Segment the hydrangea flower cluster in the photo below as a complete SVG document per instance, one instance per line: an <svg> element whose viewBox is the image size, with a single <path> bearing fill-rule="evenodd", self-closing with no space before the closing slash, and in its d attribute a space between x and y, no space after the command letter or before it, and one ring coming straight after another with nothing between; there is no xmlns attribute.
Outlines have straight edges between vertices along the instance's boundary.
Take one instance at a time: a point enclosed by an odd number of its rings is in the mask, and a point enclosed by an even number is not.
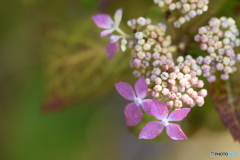
<svg viewBox="0 0 240 160"><path fill-rule="evenodd" d="M169 114L167 105L157 100L153 99L144 99L147 95L147 85L143 76L135 83L134 90L129 83L123 82L119 82L115 84L115 88L122 97L133 102L126 105L124 112L126 118L126 122L128 126L134 126L138 124L142 121L142 113L141 108L148 114L152 116L161 121L152 121L145 125L139 135L139 139L152 139L158 136L162 132L164 127L166 127L168 136L174 140L183 140L188 138L186 136L178 124L170 123L168 121L180 121L187 116L188 112L192 109L188 108L177 109Z"/></svg>
<svg viewBox="0 0 240 160"><path fill-rule="evenodd" d="M155 5L156 4L165 11L177 11L178 14L177 19L174 23L174 25L177 29L178 28L186 22L197 16L202 14L208 10L208 6L209 0L176 0L178 1L170 0L154 0Z"/></svg>
<svg viewBox="0 0 240 160"><path fill-rule="evenodd" d="M154 98L162 99L169 107L181 108L184 103L193 108L195 105L202 106L204 103L204 98L207 94L207 90L203 89L198 92L193 89L193 87L201 88L205 85L202 80L198 80L197 76L201 75L202 72L200 68L196 63L196 61L191 56L187 56L185 62L183 56L177 57L178 65L175 65L173 58L173 54L176 50L176 47L171 45L171 37L168 35L166 35L166 26L160 23L156 26L149 23L148 24L144 23L146 28L141 31L137 31L135 34L135 40L131 41L132 43L132 59L130 64L134 69L133 74L137 77L146 76L146 81L149 87L149 91ZM138 20L129 20L129 26L135 31L138 26L134 23L130 23ZM139 18L140 19L144 20L143 18Z"/></svg>
<svg viewBox="0 0 240 160"><path fill-rule="evenodd" d="M156 25L152 23L151 19L140 17L126 22L133 34L128 35L119 28L122 16L122 9L118 9L115 14L113 20L110 15L104 14L96 14L92 18L95 24L102 29L101 37L108 36L110 40L107 46L107 55L111 60L120 47L122 51L131 50L131 58L130 65L133 69L133 75L138 78L133 88L127 82L119 82L115 84L115 88L123 98L131 101L124 109L127 126L134 126L138 124L142 121L144 113L154 117L160 121L153 121L146 124L140 132L139 139L152 139L160 135L165 127L168 136L174 140L182 140L187 138L179 125L171 122L183 120L194 106L204 106L204 99L208 94L206 89L204 89L204 83L200 76L206 77L209 82L214 82L216 79L216 72L218 71L222 80L227 80L230 74L236 71L235 63L240 60L240 54L235 54L234 47L240 46L240 40L236 37L240 35L233 19L224 17L219 18L213 18L209 21L209 25L199 28L198 33L195 37L195 41L199 42L202 50L207 51L207 55L202 55L195 58L190 55L183 56L179 54L177 48L180 44L172 44L171 36L167 34L167 25L162 23ZM177 21L173 23L177 29L186 22L208 10L208 6L209 0L154 0L164 11L169 12L174 16L173 11L180 12L176 17ZM153 99L145 99L149 93Z"/></svg>
<svg viewBox="0 0 240 160"><path fill-rule="evenodd" d="M166 68L173 67L174 65L173 59L172 57L172 53L176 51L176 47L171 45L171 37L165 35L166 30L166 26L161 23L156 26L150 24L145 27L147 28L142 31L137 31L134 36L134 41L133 39L130 43L130 47L132 48L132 55L131 53L132 58L130 64L135 69L133 73L136 77L142 77L140 76L144 75L147 77L149 77L152 71L154 72L159 72L159 68L160 64L161 66L165 65ZM155 71L152 70L156 67ZM164 60L164 65L163 63Z"/></svg>
<svg viewBox="0 0 240 160"><path fill-rule="evenodd" d="M197 63L201 66L204 78L205 76L209 82L214 82L216 79L215 72L218 71L222 74L220 76L223 81L229 79L229 75L235 72L236 70L235 63L240 60L240 54L235 55L234 47L238 47L240 45L240 41L237 37L239 34L239 32L236 25L235 26L235 21L231 18L221 17L220 19L216 18L210 18L209 25L199 28L198 33L195 37L195 41L200 43L200 49L206 51L207 51L208 55L204 57L200 56L197 59Z"/></svg>
<svg viewBox="0 0 240 160"><path fill-rule="evenodd" d="M157 102L158 104L152 106L152 113L154 117L161 121L153 121L146 124L141 131L139 135L139 138L142 139L152 139L158 136L163 130L165 126L167 134L171 139L176 140L183 140L188 138L186 136L178 124L168 122L171 121L180 121L185 118L191 109L189 108L177 109L170 113L168 117L168 108L163 104L159 104L161 103Z"/></svg>

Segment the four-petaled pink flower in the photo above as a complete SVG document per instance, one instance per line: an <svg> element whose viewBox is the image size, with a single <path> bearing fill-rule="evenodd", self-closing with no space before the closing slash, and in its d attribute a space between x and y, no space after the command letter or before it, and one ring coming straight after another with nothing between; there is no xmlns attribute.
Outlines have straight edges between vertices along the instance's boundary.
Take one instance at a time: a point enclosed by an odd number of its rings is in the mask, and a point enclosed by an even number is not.
<svg viewBox="0 0 240 160"><path fill-rule="evenodd" d="M176 109L168 115L168 110L167 106L163 103L158 101L159 102L154 101L154 105L151 108L152 115L157 119L162 121L153 121L146 124L141 131L139 135L139 139L152 139L156 137L161 134L165 126L167 134L171 139L176 140L183 140L188 138L186 136L178 124L171 123L168 121L180 121L185 118L191 109L189 108Z"/></svg>
<svg viewBox="0 0 240 160"><path fill-rule="evenodd" d="M144 77L142 77L138 79L134 86L135 92L133 89L130 84L123 82L119 82L115 84L115 87L119 94L124 98L133 102L130 103L126 105L124 112L126 118L126 122L128 126L132 126L136 125L141 122L142 118L142 112L141 107L142 107L144 111L150 115L152 115L151 112L151 108L153 101L157 101L156 100L150 99L144 99L147 95L147 85Z"/></svg>
<svg viewBox="0 0 240 160"><path fill-rule="evenodd" d="M101 37L104 37L110 34L115 30L118 29L120 23L122 18L122 9L120 8L115 12L114 17L114 22L112 19L110 16L110 15L102 13L101 14L97 14L93 16L92 17L92 18L94 22L98 27L103 29L103 31L101 33Z"/></svg>
<svg viewBox="0 0 240 160"><path fill-rule="evenodd" d="M97 14L93 16L92 17L92 18L94 22L98 27L103 29L103 30L100 35L102 36L100 37L110 36L112 36L112 34L116 29L118 32L122 32L121 31L119 28L120 23L122 18L122 10L121 8L117 10L114 15L114 22L112 19L110 16L110 15L102 13L101 14ZM115 40L113 41L111 37L110 38L110 40L107 46L107 54L109 59L112 59L115 54L119 49L118 39L115 38L117 36L113 35L114 36Z"/></svg>

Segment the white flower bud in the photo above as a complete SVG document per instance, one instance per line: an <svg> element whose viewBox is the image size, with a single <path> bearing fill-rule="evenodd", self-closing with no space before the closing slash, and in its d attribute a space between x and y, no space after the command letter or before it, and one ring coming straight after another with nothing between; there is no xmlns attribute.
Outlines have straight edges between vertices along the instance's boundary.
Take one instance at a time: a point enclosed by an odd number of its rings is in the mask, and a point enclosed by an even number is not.
<svg viewBox="0 0 240 160"><path fill-rule="evenodd" d="M154 92L154 91L150 94L155 98L159 97L159 93L158 92Z"/></svg>
<svg viewBox="0 0 240 160"><path fill-rule="evenodd" d="M157 84L161 84L162 83L162 79L158 77L155 79L155 83Z"/></svg>
<svg viewBox="0 0 240 160"><path fill-rule="evenodd" d="M167 101L166 103L168 107L169 106L171 108L172 108L174 103L171 99L171 101Z"/></svg>
<svg viewBox="0 0 240 160"><path fill-rule="evenodd" d="M184 17L180 17L178 21L179 21L180 24L184 24L186 21Z"/></svg>
<svg viewBox="0 0 240 160"><path fill-rule="evenodd" d="M136 31L135 36L137 39L142 39L143 37L144 36L142 32L137 32Z"/></svg>
<svg viewBox="0 0 240 160"><path fill-rule="evenodd" d="M177 77L177 74L175 72L171 72L169 76L169 78L174 79L178 78Z"/></svg>
<svg viewBox="0 0 240 160"><path fill-rule="evenodd" d="M139 39L138 42L139 45L143 45L145 42L145 40L143 39Z"/></svg>
<svg viewBox="0 0 240 160"><path fill-rule="evenodd" d="M204 82L201 80L199 80L197 86L198 88L202 88L204 86Z"/></svg>
<svg viewBox="0 0 240 160"><path fill-rule="evenodd" d="M199 96L195 99L198 106L202 106L204 103L204 98L200 96Z"/></svg>
<svg viewBox="0 0 240 160"><path fill-rule="evenodd" d="M137 55L139 59L144 59L146 54L144 53L146 52L138 52Z"/></svg>
<svg viewBox="0 0 240 160"><path fill-rule="evenodd" d="M160 7L164 7L165 3L163 2L165 1L159 0L158 5Z"/></svg>
<svg viewBox="0 0 240 160"><path fill-rule="evenodd" d="M186 2L183 6L183 8L185 13L189 11L191 8L189 4L187 3Z"/></svg>
<svg viewBox="0 0 240 160"><path fill-rule="evenodd" d="M198 93L198 95L202 97L206 97L207 95L207 90L205 89L201 89Z"/></svg>
<svg viewBox="0 0 240 160"><path fill-rule="evenodd" d="M154 68L153 70L153 74L157 76L159 76L161 74L161 70L158 68Z"/></svg>
<svg viewBox="0 0 240 160"><path fill-rule="evenodd" d="M169 93L169 89L165 88L162 89L162 94L165 95L167 95Z"/></svg>
<svg viewBox="0 0 240 160"><path fill-rule="evenodd" d="M136 20L134 19L129 20L127 21L127 25L132 28L134 28L136 24Z"/></svg>
<svg viewBox="0 0 240 160"><path fill-rule="evenodd" d="M146 42L143 46L143 49L146 50L150 50L151 49L151 45L147 43Z"/></svg>
<svg viewBox="0 0 240 160"><path fill-rule="evenodd" d="M171 5L170 3L169 9L172 11L176 9L176 5L177 4L173 3Z"/></svg>
<svg viewBox="0 0 240 160"><path fill-rule="evenodd" d="M177 59L178 64L179 63L182 63L184 60L185 59L181 56L180 55Z"/></svg>
<svg viewBox="0 0 240 160"><path fill-rule="evenodd" d="M135 44L135 50L138 51L142 51L142 46L141 46L137 44L136 46Z"/></svg>
<svg viewBox="0 0 240 160"><path fill-rule="evenodd" d="M183 73L179 72L178 74L177 72L177 79L180 80L184 77Z"/></svg>
<svg viewBox="0 0 240 160"><path fill-rule="evenodd" d="M142 26L144 26L146 23L146 19L142 17L140 17L137 19L137 23Z"/></svg>
<svg viewBox="0 0 240 160"><path fill-rule="evenodd" d="M160 75L163 80L167 80L169 76L170 75L166 72L162 72L162 74Z"/></svg>
<svg viewBox="0 0 240 160"><path fill-rule="evenodd" d="M156 85L155 87L154 85L154 89L156 92L160 92L162 90L162 86L160 85Z"/></svg>
<svg viewBox="0 0 240 160"><path fill-rule="evenodd" d="M197 14L195 10L191 10L188 14L191 18L194 18Z"/></svg>
<svg viewBox="0 0 240 160"><path fill-rule="evenodd" d="M175 83L177 82L173 79L168 79L168 82L173 85L177 84Z"/></svg>

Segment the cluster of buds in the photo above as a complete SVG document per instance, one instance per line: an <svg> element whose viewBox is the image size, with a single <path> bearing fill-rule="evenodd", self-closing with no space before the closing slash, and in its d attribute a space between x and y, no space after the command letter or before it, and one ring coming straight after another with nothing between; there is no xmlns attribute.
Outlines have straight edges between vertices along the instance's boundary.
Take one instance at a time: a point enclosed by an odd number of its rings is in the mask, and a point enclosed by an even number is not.
<svg viewBox="0 0 240 160"><path fill-rule="evenodd" d="M180 108L183 106L183 103L193 108L195 105L202 106L204 103L204 98L207 94L207 90L202 89L198 92L192 88L202 88L204 85L203 81L198 79L197 76L201 75L202 73L201 67L197 65L196 61L191 56L187 56L185 60L181 55L177 60L178 64L179 65L175 65L173 58L173 54L176 50L177 47L171 46L171 36L165 35L166 29L165 25L161 24L154 26L150 24L142 31L136 31L135 36L136 40L132 41L132 55L131 66L135 69L133 74L137 77L145 76L148 86L149 90L153 97L159 99L164 100L169 107Z"/></svg>
<svg viewBox="0 0 240 160"><path fill-rule="evenodd" d="M160 69L156 68L153 71L150 78L145 79L151 88L150 92L151 92L153 97L163 99L170 108L174 107L175 108L179 108L183 106L183 103L193 108L195 105L202 106L204 103L204 98L207 94L207 89L202 89L197 92L194 88L203 88L204 82L198 79L197 75L201 75L201 71L200 67L196 64L195 60L191 56L187 56L185 61L183 57L177 58L178 64L174 66L168 68L164 68L164 65L159 67ZM154 71L157 69L159 70L158 75Z"/></svg>
<svg viewBox="0 0 240 160"><path fill-rule="evenodd" d="M133 73L136 77L140 77L143 75L147 77L149 77L154 68L164 65L162 63L164 62L165 67L168 68L174 66L173 57L172 58L172 53L176 51L176 47L175 46L171 46L171 37L165 35L166 31L166 26L161 23L156 26L149 24L144 27L146 29L144 29L140 31L139 27L134 24L135 28L133 26L129 26L135 31L135 40L130 41L129 44L132 49L132 55L131 66L135 69ZM154 72L158 72L158 70L154 70ZM134 20L129 20L132 21Z"/></svg>
<svg viewBox="0 0 240 160"><path fill-rule="evenodd" d="M178 14L180 15L177 20L177 21L174 22L174 26L178 29L181 25L195 17L195 16L203 14L204 11L205 13L208 9L208 6L209 0L181 0L177 1L169 0L154 0L154 3L158 4L159 7L167 11L168 10L173 11L175 10L179 12Z"/></svg>
<svg viewBox="0 0 240 160"><path fill-rule="evenodd" d="M147 18L139 17L140 18L128 20L127 25L133 30L139 29L140 28L151 24L151 19Z"/></svg>
<svg viewBox="0 0 240 160"><path fill-rule="evenodd" d="M239 34L238 30L235 24L235 21L231 18L221 17L220 19L216 18L212 18L209 22L210 25L199 28L198 33L195 37L195 41L200 42L200 49L208 52L210 54L205 57L201 56L197 58L197 63L202 66L203 77L207 77L209 82L213 82L216 80L216 76L213 74L217 71L220 71L222 80L226 80L229 79L229 74L230 74L236 71L235 63L240 60L240 55L238 54L236 55L233 48L240 45L240 41L237 37Z"/></svg>

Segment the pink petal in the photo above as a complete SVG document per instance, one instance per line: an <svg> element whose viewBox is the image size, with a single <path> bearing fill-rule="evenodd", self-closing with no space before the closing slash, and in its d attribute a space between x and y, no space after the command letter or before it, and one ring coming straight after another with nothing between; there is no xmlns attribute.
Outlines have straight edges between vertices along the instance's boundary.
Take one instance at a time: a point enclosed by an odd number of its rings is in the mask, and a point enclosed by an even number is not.
<svg viewBox="0 0 240 160"><path fill-rule="evenodd" d="M128 126L134 126L141 122L142 120L142 112L140 106L138 106L133 102L132 102L128 104L127 105L125 108L124 113L126 118L126 122Z"/></svg>
<svg viewBox="0 0 240 160"><path fill-rule="evenodd" d="M114 19L115 23L119 24L121 22L122 16L122 10L123 12L122 8L120 8L115 12L114 17Z"/></svg>
<svg viewBox="0 0 240 160"><path fill-rule="evenodd" d="M100 34L100 35L102 38L106 36L110 36L111 34L114 30L114 28L109 28L111 29L103 30Z"/></svg>
<svg viewBox="0 0 240 160"><path fill-rule="evenodd" d="M107 50L106 48L107 52L107 55L109 59L112 59L114 57L115 53L117 53L119 49L119 45L118 42L114 42L114 43L109 42L107 45Z"/></svg>
<svg viewBox="0 0 240 160"><path fill-rule="evenodd" d="M148 123L142 128L141 132L140 130L139 139L152 139L156 137L161 134L164 128L164 126L161 122L157 121L153 121Z"/></svg>
<svg viewBox="0 0 240 160"><path fill-rule="evenodd" d="M147 93L147 85L144 77L142 77L138 79L134 86L135 91L138 98L142 99L146 97Z"/></svg>
<svg viewBox="0 0 240 160"><path fill-rule="evenodd" d="M156 118L160 120L163 120L167 118L168 114L168 109L165 103L161 102L157 100L153 99L152 101L153 103L151 109L151 114Z"/></svg>
<svg viewBox="0 0 240 160"><path fill-rule="evenodd" d="M184 108L180 109L177 109L170 113L169 118L168 116L168 121L180 121L185 118L191 109L189 108Z"/></svg>
<svg viewBox="0 0 240 160"><path fill-rule="evenodd" d="M123 82L119 82L115 84L115 87L119 94L124 98L128 100L134 101L135 97L136 97L133 89L131 85L127 83Z"/></svg>
<svg viewBox="0 0 240 160"><path fill-rule="evenodd" d="M107 29L111 28L113 23L114 23L110 16L107 14L97 14L93 16L92 17L92 18L94 22L98 27L103 29Z"/></svg>
<svg viewBox="0 0 240 160"><path fill-rule="evenodd" d="M151 109L153 104L153 100L151 99L144 99L143 101L142 99L142 104L141 105L143 109L147 114L152 115Z"/></svg>
<svg viewBox="0 0 240 160"><path fill-rule="evenodd" d="M170 122L168 126L166 126L166 131L169 137L174 140L182 140L187 139L186 135L184 133L181 129L179 125L177 124L171 123Z"/></svg>

